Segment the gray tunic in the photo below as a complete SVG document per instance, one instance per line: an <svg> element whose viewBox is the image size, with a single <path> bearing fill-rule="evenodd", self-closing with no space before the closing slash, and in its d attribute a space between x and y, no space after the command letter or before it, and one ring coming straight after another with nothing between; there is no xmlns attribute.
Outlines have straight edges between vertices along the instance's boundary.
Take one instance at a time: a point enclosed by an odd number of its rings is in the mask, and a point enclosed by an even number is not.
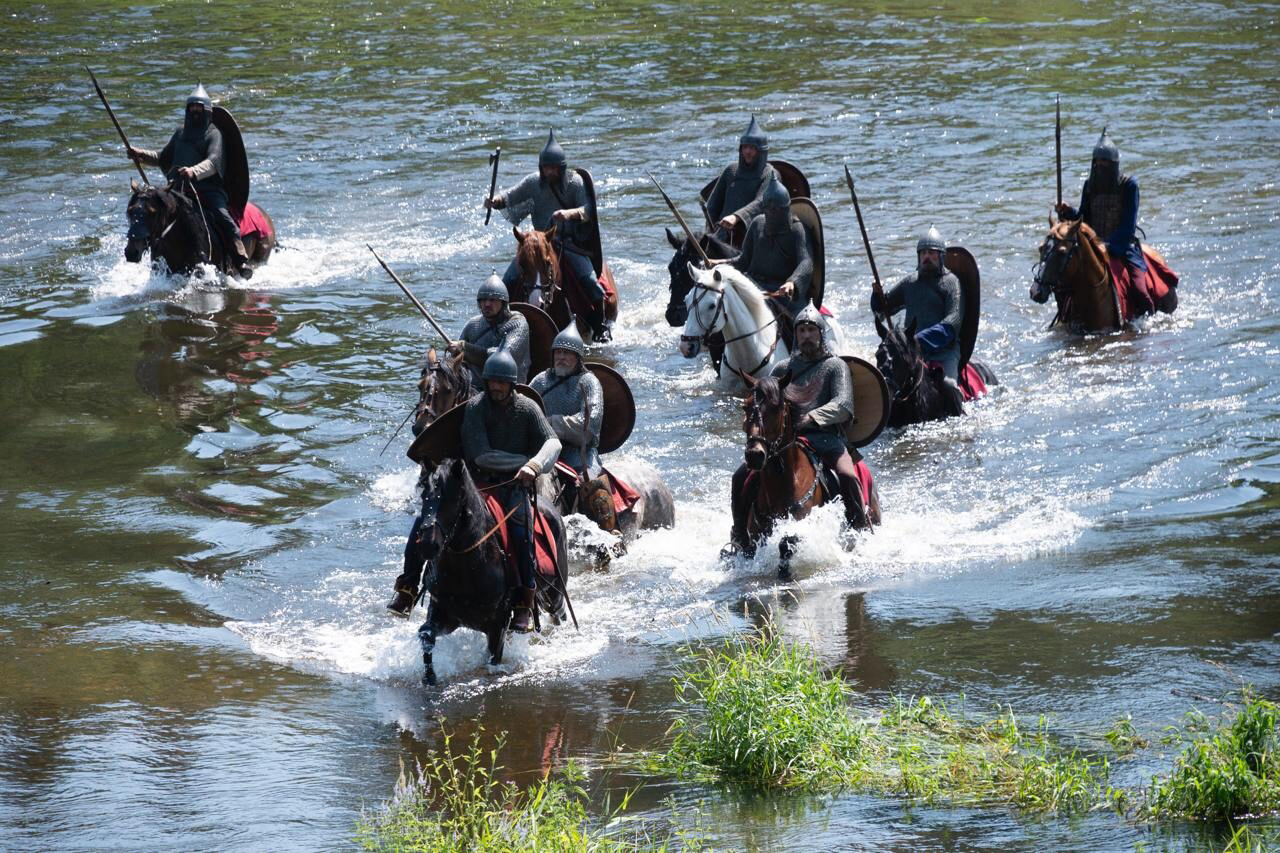
<svg viewBox="0 0 1280 853"><path fill-rule="evenodd" d="M590 222L596 213L587 193L584 181L575 171L566 167L564 180L556 187L541 179L538 172L530 173L514 187L497 196L505 205L500 212L514 225L520 225L526 217L531 217L533 228L545 230L552 226L552 215L555 211L563 209L581 214L582 218L560 223L556 234L579 246L585 246L590 236Z"/></svg>
<svg viewBox="0 0 1280 853"><path fill-rule="evenodd" d="M725 168L707 200L707 208L713 223L718 224L721 219L731 214L746 226L750 224L756 216L763 212L762 199L765 187L776 172L772 166L767 164L767 154L761 151L754 169L746 169L740 160Z"/></svg>
<svg viewBox="0 0 1280 853"><path fill-rule="evenodd" d="M789 229L780 234L767 232L766 216L762 214L751 221L740 255L731 261L734 267L745 274L756 284L766 291L772 292L789 280L795 284L795 296L789 300L779 300L793 318L809 301L814 269L804 225L792 216Z"/></svg>
<svg viewBox="0 0 1280 853"><path fill-rule="evenodd" d="M958 278L947 270L940 276L921 277L918 271L903 278L886 294L887 312L891 316L905 307L907 324L915 320L917 335L943 323L950 326L954 336L949 344L940 348L922 347L924 357L943 363L948 375L954 379L959 357L959 337L963 316L963 298Z"/></svg>
<svg viewBox="0 0 1280 853"><path fill-rule="evenodd" d="M548 369L535 377L530 384L542 397L549 420L562 445L560 459L580 472L584 464L580 451L585 442L587 453L587 469L590 478L598 477L600 468L598 448L604 412L603 389L598 379L589 370L581 369L576 373L563 378L556 375L554 369ZM584 399L589 413L589 418L584 418Z"/></svg>
<svg viewBox="0 0 1280 853"><path fill-rule="evenodd" d="M801 431L800 435L807 439L819 455L824 457L843 452L845 448L843 433L844 426L854 415L854 402L852 381L847 366L842 358L824 353L814 362L797 353L776 365L770 375L780 378L790 370L792 376L789 388L803 401L797 406L801 415L807 414L815 423L815 427Z"/></svg>
<svg viewBox="0 0 1280 853"><path fill-rule="evenodd" d="M510 479L526 464L531 464L540 473L555 465L561 446L550 425L537 404L516 392L509 407L500 408L491 403L487 394L476 395L466 404L462 432L463 449L465 460L483 475L494 481Z"/></svg>
<svg viewBox="0 0 1280 853"><path fill-rule="evenodd" d="M505 309L492 323L481 314L471 319L463 329L459 339L464 343L465 362L471 371L474 386L484 388L481 374L485 360L493 350L504 344L516 362L519 382L526 382L531 362L530 349L530 333L527 321L521 314Z"/></svg>

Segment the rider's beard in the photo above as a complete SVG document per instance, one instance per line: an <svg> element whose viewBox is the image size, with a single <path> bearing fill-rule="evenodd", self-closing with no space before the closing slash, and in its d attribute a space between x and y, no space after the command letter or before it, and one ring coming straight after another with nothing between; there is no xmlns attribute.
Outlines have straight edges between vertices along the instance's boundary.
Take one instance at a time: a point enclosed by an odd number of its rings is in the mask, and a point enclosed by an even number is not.
<svg viewBox="0 0 1280 853"><path fill-rule="evenodd" d="M491 402L498 404L504 404L508 402L513 391L509 388L501 389L496 389L490 388L487 392Z"/></svg>
<svg viewBox="0 0 1280 853"><path fill-rule="evenodd" d="M575 368L571 366L565 366L555 365L554 368L555 375L560 378L566 377L572 374Z"/></svg>
<svg viewBox="0 0 1280 853"><path fill-rule="evenodd" d="M800 343L800 351L803 356L810 359L815 358L820 352L820 342L807 340Z"/></svg>
<svg viewBox="0 0 1280 853"><path fill-rule="evenodd" d="M920 273L932 276L940 273L940 265L931 260L921 259L918 264Z"/></svg>

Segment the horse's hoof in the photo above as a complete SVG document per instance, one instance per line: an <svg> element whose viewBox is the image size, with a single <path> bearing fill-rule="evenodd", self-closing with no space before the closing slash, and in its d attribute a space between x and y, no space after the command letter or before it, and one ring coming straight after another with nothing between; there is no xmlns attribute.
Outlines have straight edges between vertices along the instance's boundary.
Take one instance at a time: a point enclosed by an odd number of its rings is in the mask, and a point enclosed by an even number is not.
<svg viewBox="0 0 1280 853"><path fill-rule="evenodd" d="M437 685L437 678L433 670L427 670L422 677L421 682L422 686L433 687Z"/></svg>

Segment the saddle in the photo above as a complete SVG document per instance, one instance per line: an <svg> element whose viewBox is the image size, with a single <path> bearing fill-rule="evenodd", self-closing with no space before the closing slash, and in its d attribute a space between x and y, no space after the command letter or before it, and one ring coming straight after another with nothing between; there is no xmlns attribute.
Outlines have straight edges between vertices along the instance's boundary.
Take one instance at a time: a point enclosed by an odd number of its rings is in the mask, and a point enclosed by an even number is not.
<svg viewBox="0 0 1280 853"><path fill-rule="evenodd" d="M534 502L533 536L535 552L535 567L538 575L548 581L556 577L557 573L558 554L553 530L544 513ZM518 586L518 567L506 516L506 512L497 496L486 494L484 498L487 507L495 519L499 521L496 536L504 555L508 578L513 586Z"/></svg>

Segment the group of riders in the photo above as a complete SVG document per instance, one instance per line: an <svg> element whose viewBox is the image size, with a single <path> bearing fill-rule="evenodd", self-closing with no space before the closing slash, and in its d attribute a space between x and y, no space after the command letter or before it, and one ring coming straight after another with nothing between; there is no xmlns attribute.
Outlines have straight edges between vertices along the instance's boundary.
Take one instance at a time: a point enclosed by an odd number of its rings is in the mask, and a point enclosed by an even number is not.
<svg viewBox="0 0 1280 853"><path fill-rule="evenodd" d="M511 631L526 632L535 624L535 590L539 582L533 538L538 514L558 509L534 488L540 478L559 483L551 492L572 496L588 488L616 495L629 487L602 467L600 444L607 406L601 382L586 360L587 349L573 317L543 353L525 310L514 310L511 296L522 273L514 260L502 275L491 274L475 294L479 312L445 350L466 383L457 450L479 488L499 501L512 564ZM862 527L875 522L866 467L845 437L855 417L854 381L845 359L831 347L827 310L821 305L821 234L796 211L795 166L769 160L769 137L754 115L738 142L737 157L704 192L706 237L724 247L724 257L707 258L706 266L730 265L763 291L789 353L764 374L785 389L793 419L789 436L833 475L848 526ZM515 226L530 218L535 229L552 234L567 278L575 283L588 314L581 318L597 343L611 339L598 263L599 226L591 180L571 168L553 130L539 156L537 169L509 189L485 197L484 208L499 211ZM959 277L947 267L948 243L932 226L917 242L915 270L886 291L874 288L870 309L880 322L901 313L921 356L952 388L963 382L966 293ZM1083 221L1106 247L1117 282L1138 314L1171 309L1177 298L1148 288L1147 255L1138 239L1138 182L1119 171L1119 151L1104 130L1092 153L1092 166L1078 207L1060 203L1055 210L1061 219ZM227 167L222 133L212 120L212 99L201 85L187 100L183 124L159 152L130 147L127 154L138 163L160 166L171 181L190 188L226 248L233 273L247 277L253 272L224 184ZM405 617L431 585L431 555L423 556L421 515L410 534L390 611ZM760 479L746 463L733 474L731 496L733 521L728 554L754 550L748 519ZM748 435L759 410L748 406Z"/></svg>

